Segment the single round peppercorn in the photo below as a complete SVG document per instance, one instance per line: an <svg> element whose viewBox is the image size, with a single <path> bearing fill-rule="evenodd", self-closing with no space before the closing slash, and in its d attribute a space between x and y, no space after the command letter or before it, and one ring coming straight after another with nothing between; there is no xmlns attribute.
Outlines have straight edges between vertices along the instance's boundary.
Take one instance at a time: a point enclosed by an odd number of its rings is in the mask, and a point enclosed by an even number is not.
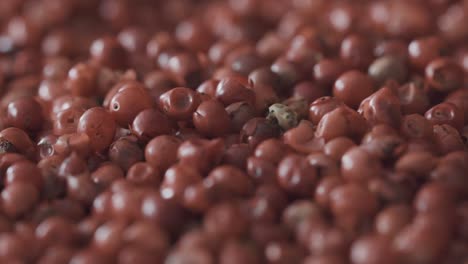
<svg viewBox="0 0 468 264"><path fill-rule="evenodd" d="M114 37L107 36L98 39L93 42L90 47L90 54L92 58L97 64L115 69L123 68L126 64L126 53L124 49L120 44Z"/></svg>
<svg viewBox="0 0 468 264"><path fill-rule="evenodd" d="M22 97L8 104L7 111L7 122L12 126L28 131L35 131L40 130L43 124L44 120L42 109L41 105L32 97Z"/></svg>
<svg viewBox="0 0 468 264"><path fill-rule="evenodd" d="M5 173L5 181L3 185L8 186L17 182L28 183L33 185L39 190L41 190L43 183L43 177L38 167L32 162L24 160L26 161L18 161L9 166Z"/></svg>
<svg viewBox="0 0 468 264"><path fill-rule="evenodd" d="M362 101L358 110L358 113L362 114L365 119L372 125L374 126L378 124L386 124L395 127L399 127L401 120L401 107L399 98L396 95L390 88L383 87Z"/></svg>
<svg viewBox="0 0 468 264"><path fill-rule="evenodd" d="M349 181L366 181L380 176L382 172L381 165L378 160L365 150L361 148L355 147L350 149L342 156L341 163L342 164L341 169L342 176Z"/></svg>
<svg viewBox="0 0 468 264"><path fill-rule="evenodd" d="M109 103L108 110L118 124L123 127L126 127L133 122L134 119L141 111L152 107L153 103L147 89L141 84L137 82L128 82L130 83L123 84L118 90L111 98Z"/></svg>
<svg viewBox="0 0 468 264"><path fill-rule="evenodd" d="M212 170L204 180L204 185L215 190L217 194L221 197L232 197L245 196L249 195L252 191L252 183L245 172L238 168L231 165L223 165L219 166Z"/></svg>
<svg viewBox="0 0 468 264"><path fill-rule="evenodd" d="M393 249L391 245L391 240L384 236L374 235L366 236L358 238L353 244L352 243L350 257L353 263L360 264L387 263L395 263L397 260L397 254Z"/></svg>
<svg viewBox="0 0 468 264"><path fill-rule="evenodd" d="M27 182L16 182L8 185L1 193L1 197L3 212L9 217L13 219L20 217L29 212L33 209L35 205L39 200L39 192L37 188L32 184Z"/></svg>
<svg viewBox="0 0 468 264"><path fill-rule="evenodd" d="M373 82L371 78L362 73L358 71L348 71L343 74L335 81L333 89L333 95L342 101L347 105L352 108L356 109L359 105L361 101L370 95L374 92Z"/></svg>
<svg viewBox="0 0 468 264"><path fill-rule="evenodd" d="M116 124L112 115L103 108L99 107L94 107L84 112L80 119L78 123L77 132L84 133L88 135L90 140L90 147L95 151L101 151L107 148L112 142L115 132L116 128Z"/></svg>
<svg viewBox="0 0 468 264"><path fill-rule="evenodd" d="M53 125L54 125L53 130L55 135L61 135L75 133L77 129L80 117L82 116L85 111L81 109L71 108L69 108L64 110L57 113L56 118Z"/></svg>
<svg viewBox="0 0 468 264"><path fill-rule="evenodd" d="M361 36L357 35L350 35L343 40L340 47L340 58L348 65L353 68L360 69L366 69L368 65L372 62L373 58L372 47L369 41L365 38Z"/></svg>
<svg viewBox="0 0 468 264"><path fill-rule="evenodd" d="M301 196L305 196L312 195L316 184L317 179L317 169L313 166L304 158L300 156L296 155L288 155L280 162L278 166L277 177L279 183L281 187L292 194Z"/></svg>
<svg viewBox="0 0 468 264"><path fill-rule="evenodd" d="M68 73L68 77L66 81L66 88L71 91L72 94L76 96L82 96L87 97L95 94L96 89L97 85L97 69L94 65L90 64L79 63L71 68Z"/></svg>
<svg viewBox="0 0 468 264"><path fill-rule="evenodd" d="M455 105L449 102L444 102L434 106L425 113L425 118L433 125L437 125L446 124L450 125L459 130L461 130L463 126L464 122L464 113Z"/></svg>
<svg viewBox="0 0 468 264"><path fill-rule="evenodd" d="M154 109L147 109L140 112L135 118L132 123L131 127L133 134L137 136L141 142L147 142L157 136L165 134L170 134L173 130L173 124L169 118L165 115L159 111Z"/></svg>
<svg viewBox="0 0 468 264"><path fill-rule="evenodd" d="M163 172L177 161L177 150L180 144L181 144L181 140L175 137L166 135L162 135L157 137L153 139L146 145L145 150L145 160L150 164L160 171Z"/></svg>
<svg viewBox="0 0 468 264"><path fill-rule="evenodd" d="M159 105L162 111L167 115L172 118L180 120L185 120L190 118L200 104L201 100L199 94L188 88L180 87L169 90L163 94L159 98Z"/></svg>
<svg viewBox="0 0 468 264"><path fill-rule="evenodd" d="M425 68L431 61L437 58L442 55L443 50L444 46L443 40L437 37L433 36L428 36L430 37L425 37L416 39L412 41L408 46L408 50L409 60L412 65L421 70Z"/></svg>
<svg viewBox="0 0 468 264"><path fill-rule="evenodd" d="M136 163L143 160L144 156L143 150L135 141L130 138L120 138L112 143L112 144L109 148L108 154L109 156L109 160L119 165L124 171L128 171L131 166Z"/></svg>
<svg viewBox="0 0 468 264"><path fill-rule="evenodd" d="M425 74L426 80L432 89L440 92L447 93L453 91L456 89L460 88L463 82L463 71L461 67L453 61L447 58L437 58L432 61L426 66L425 70Z"/></svg>
<svg viewBox="0 0 468 264"><path fill-rule="evenodd" d="M211 137L222 136L228 133L231 129L231 120L227 112L224 108L222 104L216 100L209 100L201 103L198 107L193 114L193 122L197 130L204 135Z"/></svg>

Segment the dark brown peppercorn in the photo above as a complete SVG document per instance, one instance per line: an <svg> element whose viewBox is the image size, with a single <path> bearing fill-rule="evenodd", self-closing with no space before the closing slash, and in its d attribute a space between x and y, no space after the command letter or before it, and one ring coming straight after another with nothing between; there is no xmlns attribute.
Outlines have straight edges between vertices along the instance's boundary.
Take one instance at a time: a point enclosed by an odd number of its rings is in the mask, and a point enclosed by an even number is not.
<svg viewBox="0 0 468 264"><path fill-rule="evenodd" d="M367 126L366 121L363 117L353 110L345 106L341 106L326 114L325 114L318 124L316 132L316 136L322 138L326 141L342 136L346 136L350 137L354 139L360 139L367 130Z"/></svg>
<svg viewBox="0 0 468 264"><path fill-rule="evenodd" d="M5 181L4 183L6 187L17 182L28 183L33 185L39 190L41 190L43 183L43 177L38 167L33 163L29 161L18 161L9 166L5 173Z"/></svg>
<svg viewBox="0 0 468 264"><path fill-rule="evenodd" d="M241 211L239 204L232 202L228 202L215 205L209 210L204 218L203 226L207 233L217 236L222 240L226 240L232 238L236 238L241 236L247 231L248 223Z"/></svg>
<svg viewBox="0 0 468 264"><path fill-rule="evenodd" d="M366 181L373 178L381 176L382 170L381 165L378 160L365 150L361 148L355 147L347 151L342 157L341 162L342 164L341 171L344 178L350 181Z"/></svg>
<svg viewBox="0 0 468 264"><path fill-rule="evenodd" d="M407 75L407 67L402 59L395 57L390 56L386 56L377 59L369 66L368 73L374 80L378 86L380 86L389 80L394 80L399 83L403 83L406 79Z"/></svg>
<svg viewBox="0 0 468 264"><path fill-rule="evenodd" d="M61 135L75 133L77 129L80 117L81 117L85 111L81 109L69 108L64 110L57 113L56 118L53 125L54 125L53 130L55 135Z"/></svg>
<svg viewBox="0 0 468 264"><path fill-rule="evenodd" d="M351 246L351 251L350 256L352 263L361 264L378 264L376 263L388 264L397 262L397 255L391 246L391 240L386 237L377 235L371 235L362 237L355 241Z"/></svg>
<svg viewBox="0 0 468 264"><path fill-rule="evenodd" d="M180 53L173 56L167 61L167 65L165 67L180 84L180 85L188 87L194 89L202 82L203 78L203 71L201 67L200 63L197 57L190 53Z"/></svg>
<svg viewBox="0 0 468 264"><path fill-rule="evenodd" d="M320 84L326 87L331 87L335 81L339 76L345 72L345 67L340 60L326 59L322 59L314 65L313 71L314 79Z"/></svg>

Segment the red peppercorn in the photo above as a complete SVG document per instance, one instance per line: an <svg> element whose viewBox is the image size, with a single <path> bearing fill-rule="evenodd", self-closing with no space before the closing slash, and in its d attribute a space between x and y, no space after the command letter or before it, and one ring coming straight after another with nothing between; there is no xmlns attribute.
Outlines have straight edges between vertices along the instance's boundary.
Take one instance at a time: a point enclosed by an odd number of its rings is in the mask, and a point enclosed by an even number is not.
<svg viewBox="0 0 468 264"><path fill-rule="evenodd" d="M5 175L5 181L4 183L6 187L17 182L28 183L34 185L40 191L43 185L43 180L41 172L37 166L33 163L29 161L17 161L7 168Z"/></svg>
<svg viewBox="0 0 468 264"><path fill-rule="evenodd" d="M163 112L169 116L181 120L189 119L195 111L200 104L201 100L200 95L188 88L179 87L170 90L159 97L159 105Z"/></svg>
<svg viewBox="0 0 468 264"><path fill-rule="evenodd" d="M132 123L134 119L141 111L152 107L153 103L147 89L141 84L137 82L129 82L122 85L110 100L108 108L109 112L120 126L125 127Z"/></svg>
<svg viewBox="0 0 468 264"><path fill-rule="evenodd" d="M361 36L357 35L350 35L342 41L340 48L340 58L348 65L353 68L360 69L366 69L373 60L372 46L367 39Z"/></svg>
<svg viewBox="0 0 468 264"><path fill-rule="evenodd" d="M401 119L401 111L399 98L393 93L393 91L386 87L379 90L368 97L362 101L358 110L358 113L362 114L365 119L372 125L383 124L387 124L394 127L399 127Z"/></svg>
<svg viewBox="0 0 468 264"><path fill-rule="evenodd" d="M460 88L463 82L463 71L461 67L453 61L447 58L437 58L428 64L425 69L425 73L426 79L430 86L432 88L437 91L447 93L455 90L456 89Z"/></svg>
<svg viewBox="0 0 468 264"><path fill-rule="evenodd" d="M143 160L144 156L143 150L141 148L135 141L130 138L120 138L112 143L112 144L109 148L108 156L109 154L109 160L119 165L124 171L128 171L131 166L136 163Z"/></svg>
<svg viewBox="0 0 468 264"><path fill-rule="evenodd" d="M411 42L408 46L408 52L410 63L417 68L421 70L425 68L431 61L441 56L443 51L444 45L443 41L439 38L434 36L425 37L416 39Z"/></svg>
<svg viewBox="0 0 468 264"><path fill-rule="evenodd" d="M446 124L450 125L459 130L461 130L463 126L464 122L464 113L455 105L449 102L444 102L434 106L425 113L425 118L433 125L439 125Z"/></svg>
<svg viewBox="0 0 468 264"><path fill-rule="evenodd" d="M141 142L147 142L153 138L160 135L166 134L170 134L173 130L173 124L169 118L159 111L154 109L147 109L142 111L137 115L133 121L131 128L133 133L138 137Z"/></svg>
<svg viewBox="0 0 468 264"><path fill-rule="evenodd" d="M90 64L86 64L80 63L71 68L68 73L68 77L66 83L66 88L71 91L72 94L76 96L89 96L94 95L96 90L97 84L97 80L98 70L94 65Z"/></svg>
<svg viewBox="0 0 468 264"><path fill-rule="evenodd" d="M378 160L365 150L361 148L356 147L350 149L342 156L341 163L342 164L341 171L343 177L349 181L366 181L379 176L382 172L381 165Z"/></svg>
<svg viewBox="0 0 468 264"><path fill-rule="evenodd" d="M342 136L347 136L352 138L357 139L361 138L367 129L367 125L365 119L353 110L345 106L340 106L334 110L324 115L318 124L316 132L316 137L321 137L327 141Z"/></svg>
<svg viewBox="0 0 468 264"><path fill-rule="evenodd" d="M315 188L316 183L317 179L317 172L316 168L309 163L305 158L297 155L288 155L282 160L278 166L277 176L280 186L292 194L301 196L305 196L312 195Z"/></svg>
<svg viewBox="0 0 468 264"><path fill-rule="evenodd" d="M352 108L357 109L361 101L370 95L374 92L373 82L371 78L362 73L358 71L348 71L341 75L335 82L333 89L333 95L344 102L347 105Z"/></svg>
<svg viewBox="0 0 468 264"><path fill-rule="evenodd" d="M171 136L166 135L162 135L157 137L153 139L146 145L145 150L145 160L150 164L160 171L163 172L177 161L177 150L181 142L178 138Z"/></svg>
<svg viewBox="0 0 468 264"><path fill-rule="evenodd" d="M90 54L93 60L99 65L109 67L115 69L125 68L126 62L126 53L124 49L120 44L114 37L107 36L98 39L93 42L90 47Z"/></svg>
<svg viewBox="0 0 468 264"><path fill-rule="evenodd" d="M193 114L193 122L198 132L210 137L222 136L228 133L231 129L231 121L229 116L223 105L216 100L209 100L201 103L198 107Z"/></svg>
<svg viewBox="0 0 468 264"><path fill-rule="evenodd" d="M184 193L188 186L195 184L204 180L197 170L182 164L177 164L170 167L166 172L164 176L164 179L161 184L160 190L161 196L165 199L173 199L181 203L184 197Z"/></svg>
<svg viewBox="0 0 468 264"><path fill-rule="evenodd" d="M32 97L22 97L8 104L7 113L7 122L13 126L27 131L35 131L40 130L43 124L44 120L42 109L41 105Z"/></svg>
<svg viewBox="0 0 468 264"><path fill-rule="evenodd" d="M239 79L233 78L225 78L221 80L217 86L215 95L217 99L221 101L226 106L237 102L244 101L254 105L255 99L255 94L252 90L247 87L247 82Z"/></svg>
<svg viewBox="0 0 468 264"><path fill-rule="evenodd" d="M90 109L83 113L78 123L77 132L80 133L84 133L88 135L90 140L90 147L95 151L101 151L107 148L112 142L115 132L116 128L116 124L112 115L103 108L99 107L95 107Z"/></svg>

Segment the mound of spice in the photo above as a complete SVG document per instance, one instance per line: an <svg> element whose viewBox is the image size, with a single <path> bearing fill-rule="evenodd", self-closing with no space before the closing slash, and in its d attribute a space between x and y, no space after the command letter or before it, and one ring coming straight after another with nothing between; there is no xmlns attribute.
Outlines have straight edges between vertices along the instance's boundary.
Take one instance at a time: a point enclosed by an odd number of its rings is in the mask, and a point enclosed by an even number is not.
<svg viewBox="0 0 468 264"><path fill-rule="evenodd" d="M460 0L358 0L354 1L300 0L0 0L0 263L79 264L157 264L265 264L467 264L468 256L468 2Z"/></svg>

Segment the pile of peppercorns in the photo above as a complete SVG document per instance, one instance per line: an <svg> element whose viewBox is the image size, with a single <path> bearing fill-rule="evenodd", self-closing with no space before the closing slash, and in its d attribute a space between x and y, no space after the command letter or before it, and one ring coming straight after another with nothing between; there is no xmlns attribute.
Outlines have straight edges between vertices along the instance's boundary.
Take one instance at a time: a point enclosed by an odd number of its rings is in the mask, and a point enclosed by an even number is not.
<svg viewBox="0 0 468 264"><path fill-rule="evenodd" d="M335 0L0 0L0 263L79 264L263 264L468 264L468 0Z"/></svg>

